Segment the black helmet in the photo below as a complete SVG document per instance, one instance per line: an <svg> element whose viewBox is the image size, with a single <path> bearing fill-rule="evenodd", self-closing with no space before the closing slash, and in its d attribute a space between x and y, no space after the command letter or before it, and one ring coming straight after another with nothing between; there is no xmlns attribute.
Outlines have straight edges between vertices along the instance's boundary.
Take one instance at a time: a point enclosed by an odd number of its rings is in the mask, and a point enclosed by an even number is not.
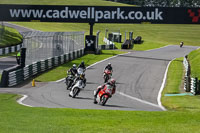
<svg viewBox="0 0 200 133"><path fill-rule="evenodd" d="M111 66L111 63L108 63L108 66Z"/></svg>

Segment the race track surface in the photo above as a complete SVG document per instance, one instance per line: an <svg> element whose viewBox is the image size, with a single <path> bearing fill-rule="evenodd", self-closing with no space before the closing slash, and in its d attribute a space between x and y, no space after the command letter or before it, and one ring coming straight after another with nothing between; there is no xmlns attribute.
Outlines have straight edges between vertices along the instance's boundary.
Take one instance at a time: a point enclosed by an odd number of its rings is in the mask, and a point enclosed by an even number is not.
<svg viewBox="0 0 200 133"><path fill-rule="evenodd" d="M68 96L69 92L66 88L64 81L58 82L51 82L41 87L21 88L1 88L0 92L5 92L16 93L21 94L29 96L21 102L22 104L29 105L35 107L62 108L92 109L120 110L135 110L156 111L160 111L164 110L158 105L157 97L161 87L166 69L169 62L175 58L182 57L186 55L191 51L198 47L186 46L182 48L178 48L180 47L175 45L170 45L162 48L148 51L136 51L126 54L117 56L91 66L86 70L87 85L83 91L81 91L77 98L72 98ZM108 100L107 104L104 106L93 104L93 92L98 86L103 84L103 70L109 61L112 63L113 69L113 77L117 82L117 92L112 98Z"/></svg>

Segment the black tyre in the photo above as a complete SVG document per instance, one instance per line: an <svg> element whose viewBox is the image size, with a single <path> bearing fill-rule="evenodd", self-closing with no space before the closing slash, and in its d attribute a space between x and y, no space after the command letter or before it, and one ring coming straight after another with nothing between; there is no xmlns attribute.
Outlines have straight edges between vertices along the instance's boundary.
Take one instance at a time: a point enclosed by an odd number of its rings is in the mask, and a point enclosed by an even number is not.
<svg viewBox="0 0 200 133"><path fill-rule="evenodd" d="M106 96L104 94L101 98L100 103L100 105L104 106L106 103L108 99L108 97L104 97Z"/></svg>
<svg viewBox="0 0 200 133"><path fill-rule="evenodd" d="M73 81L68 81L68 84L66 84L67 88L67 90L71 90L72 85Z"/></svg>
<svg viewBox="0 0 200 133"><path fill-rule="evenodd" d="M73 94L72 98L75 98L77 96L79 92L79 88L77 87L76 86L73 90Z"/></svg>

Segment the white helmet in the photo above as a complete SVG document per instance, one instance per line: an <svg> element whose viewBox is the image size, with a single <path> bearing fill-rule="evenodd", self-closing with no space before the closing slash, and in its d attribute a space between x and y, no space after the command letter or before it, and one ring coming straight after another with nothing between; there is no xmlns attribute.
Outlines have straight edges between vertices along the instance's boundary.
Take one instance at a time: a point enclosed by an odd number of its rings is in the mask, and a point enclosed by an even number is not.
<svg viewBox="0 0 200 133"><path fill-rule="evenodd" d="M76 68L76 64L73 64L73 68Z"/></svg>

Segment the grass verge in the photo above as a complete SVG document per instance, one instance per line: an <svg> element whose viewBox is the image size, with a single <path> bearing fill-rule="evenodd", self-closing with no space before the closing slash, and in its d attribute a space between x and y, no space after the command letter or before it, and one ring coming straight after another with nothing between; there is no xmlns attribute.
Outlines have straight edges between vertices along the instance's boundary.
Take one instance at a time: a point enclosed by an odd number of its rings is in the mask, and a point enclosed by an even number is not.
<svg viewBox="0 0 200 133"><path fill-rule="evenodd" d="M188 56L189 62L191 66L191 76L194 77L198 77L196 78L200 79L200 49L199 49L192 51Z"/></svg>
<svg viewBox="0 0 200 133"><path fill-rule="evenodd" d="M16 45L22 42L22 37L20 33L16 30L12 28L8 27L5 26L3 30L2 27L2 25L0 25L1 32L0 35L0 48L3 48L4 47Z"/></svg>
<svg viewBox="0 0 200 133"><path fill-rule="evenodd" d="M13 53L6 54L4 55L0 55L0 58L10 56L16 56L17 52L13 52Z"/></svg>
<svg viewBox="0 0 200 133"><path fill-rule="evenodd" d="M175 111L189 111L190 113L199 112L200 110L200 96L165 96L165 94L184 93L186 92L183 89L182 83L183 81L182 76L183 78L183 63L182 65L183 58L179 58L173 61L172 61L171 65L170 65L167 77L167 83L162 93L162 103L168 110Z"/></svg>
<svg viewBox="0 0 200 133"><path fill-rule="evenodd" d="M146 133L144 132L153 133L157 132L168 133L189 133L187 132L198 133L199 131L200 117L199 112L194 112L190 113L181 111L177 112L166 111L162 112L156 112L134 111L126 111L104 110L92 110L70 109L66 109L36 108L25 107L21 105L16 104L16 100L19 96L12 94L0 94L0 117L1 115L0 124L0 128L2 133L6 133L10 132L15 133L27 133L27 132L31 133L56 132L67 132L71 133L78 132L84 132L88 133L93 132L109 132L116 133L123 132L130 133L134 132L139 133Z"/></svg>
<svg viewBox="0 0 200 133"><path fill-rule="evenodd" d="M110 33L111 32L113 31L120 30L122 34L122 42L124 41L125 37L125 31L133 31L133 35L134 39L137 36L142 36L142 40L145 41L140 45L138 44L134 46L133 50L147 50L162 47L168 45L179 45L180 41L184 41L184 45L186 45L199 46L200 44L199 33L200 35L200 25L190 25L168 24L95 24L94 27L94 36L99 29L100 31L99 44L104 44L103 39L105 35L105 30L108 29ZM14 23L16 24L35 29L43 31L53 31L53 32L57 31L61 32L61 31L65 32L72 31L85 31L85 35L89 34L89 25L87 24L83 24L81 23L77 25L76 23L49 23L31 22L27 23L23 22L17 22L19 23ZM117 47L120 48L122 43L116 43Z"/></svg>
<svg viewBox="0 0 200 133"><path fill-rule="evenodd" d="M36 77L35 80L38 81L42 82L55 81L63 78L67 76L66 75L67 70L71 68L73 64L76 64L77 66L82 62L80 61L84 61L86 66L88 66L95 63L96 62L97 62L110 57L115 56L115 55L124 53L126 52L111 50L104 50L103 49L102 54L99 55L91 54L84 55L84 56L75 60L71 61L67 63L57 67L42 74Z"/></svg>

